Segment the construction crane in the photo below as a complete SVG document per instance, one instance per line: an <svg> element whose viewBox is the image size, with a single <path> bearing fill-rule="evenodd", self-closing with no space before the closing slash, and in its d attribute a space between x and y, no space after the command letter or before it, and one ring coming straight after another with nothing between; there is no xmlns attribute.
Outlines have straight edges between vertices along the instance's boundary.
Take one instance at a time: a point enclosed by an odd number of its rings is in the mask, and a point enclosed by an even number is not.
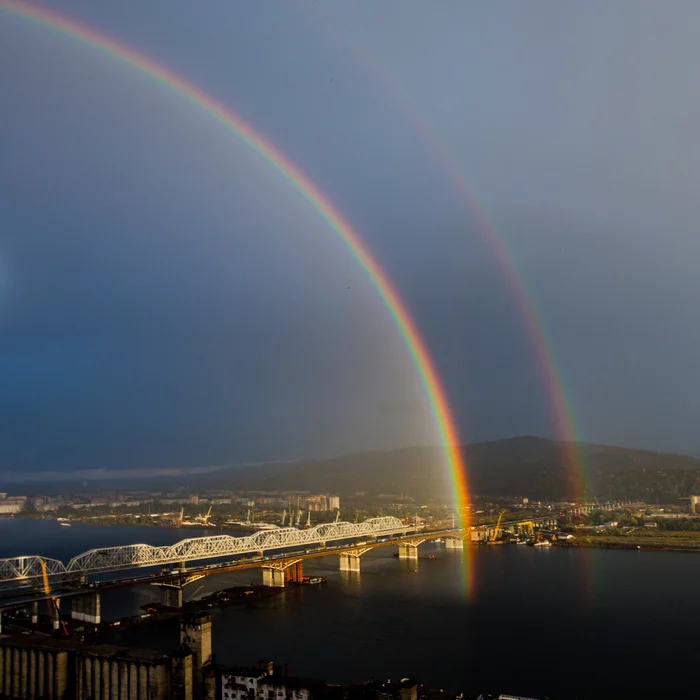
<svg viewBox="0 0 700 700"><path fill-rule="evenodd" d="M521 533L523 532L527 535L530 535L530 537L534 537L535 533L535 524L530 520L525 520L517 525Z"/></svg>
<svg viewBox="0 0 700 700"><path fill-rule="evenodd" d="M306 527L309 528L311 527L311 511L309 510L308 512L306 524Z"/></svg>
<svg viewBox="0 0 700 700"><path fill-rule="evenodd" d="M489 537L489 542L494 542L496 539L498 535L502 518L504 514L507 511L503 510L499 512L499 515L498 520L495 528L490 538Z"/></svg>
<svg viewBox="0 0 700 700"><path fill-rule="evenodd" d="M287 514L286 508L285 510L283 510L282 518L281 522L281 526L284 527L285 525Z"/></svg>
<svg viewBox="0 0 700 700"><path fill-rule="evenodd" d="M43 559L39 559L42 571L43 587L45 596L50 596L47 602L47 605L49 609L49 616L51 616L52 612L56 615L56 620L60 622L65 636L70 636L64 621L60 619L58 604L56 598L51 596L50 584L49 582L46 565Z"/></svg>
<svg viewBox="0 0 700 700"><path fill-rule="evenodd" d="M202 524L206 526L208 523L212 510L212 506L210 506L207 513L203 516L202 520Z"/></svg>
<svg viewBox="0 0 700 700"><path fill-rule="evenodd" d="M527 534L534 536L534 523L531 521L524 521L517 524L521 532L523 531Z"/></svg>

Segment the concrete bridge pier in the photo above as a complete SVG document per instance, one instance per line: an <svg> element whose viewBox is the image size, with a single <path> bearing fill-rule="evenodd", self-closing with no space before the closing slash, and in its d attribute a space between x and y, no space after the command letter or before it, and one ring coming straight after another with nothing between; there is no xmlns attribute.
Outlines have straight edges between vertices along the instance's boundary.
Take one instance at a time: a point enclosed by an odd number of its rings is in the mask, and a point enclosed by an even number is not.
<svg viewBox="0 0 700 700"><path fill-rule="evenodd" d="M72 604L71 615L72 619L91 623L97 625L101 623L101 599L99 593L94 591L73 597Z"/></svg>
<svg viewBox="0 0 700 700"><path fill-rule="evenodd" d="M38 602L35 601L31 604L30 609L30 617L32 626L38 624Z"/></svg>
<svg viewBox="0 0 700 700"><path fill-rule="evenodd" d="M361 552L343 552L339 554L339 561L340 571L360 572L360 559L361 555L365 550Z"/></svg>
<svg viewBox="0 0 700 700"><path fill-rule="evenodd" d="M285 587L285 570L279 568L267 567L262 567L263 583L264 586L277 587Z"/></svg>
<svg viewBox="0 0 700 700"><path fill-rule="evenodd" d="M167 584L154 584L160 588L161 594L161 604L164 606L174 608L181 608L183 604L183 586L179 584Z"/></svg>
<svg viewBox="0 0 700 700"><path fill-rule="evenodd" d="M418 544L407 543L403 543L398 545L398 549L399 559L403 559L418 560Z"/></svg>
<svg viewBox="0 0 700 700"><path fill-rule="evenodd" d="M446 549L463 549L464 543L462 539L458 538L446 538L445 543Z"/></svg>

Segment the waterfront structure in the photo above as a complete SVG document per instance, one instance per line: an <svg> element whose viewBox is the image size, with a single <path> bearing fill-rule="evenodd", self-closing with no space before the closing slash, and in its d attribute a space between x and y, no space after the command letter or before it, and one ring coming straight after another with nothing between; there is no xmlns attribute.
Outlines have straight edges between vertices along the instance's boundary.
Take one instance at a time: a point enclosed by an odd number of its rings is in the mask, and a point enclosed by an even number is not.
<svg viewBox="0 0 700 700"><path fill-rule="evenodd" d="M0 515L8 515L18 513L25 509L27 501L27 496L12 497L8 497L6 493L0 493Z"/></svg>
<svg viewBox="0 0 700 700"><path fill-rule="evenodd" d="M206 615L188 616L181 623L181 650L171 654L156 651L132 649L111 645L84 645L74 640L31 635L0 636L0 697L17 698L24 700L114 700L213 700L216 696L216 675L211 672L211 617Z"/></svg>

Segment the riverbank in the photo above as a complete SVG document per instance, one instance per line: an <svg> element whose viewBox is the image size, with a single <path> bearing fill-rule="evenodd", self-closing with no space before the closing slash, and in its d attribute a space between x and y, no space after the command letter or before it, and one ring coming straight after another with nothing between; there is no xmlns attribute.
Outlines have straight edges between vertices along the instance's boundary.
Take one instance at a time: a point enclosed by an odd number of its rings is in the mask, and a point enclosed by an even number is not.
<svg viewBox="0 0 700 700"><path fill-rule="evenodd" d="M187 534L191 533L228 532L242 532L234 526L223 523L213 523L206 525L195 523L190 523L180 526L168 522L147 517L135 518L131 516L93 516L47 517L40 513L23 513L21 514L10 514L0 516L0 520L28 520L59 524L64 523L68 526L81 525L104 528L127 526L137 528L145 528L161 530L176 530Z"/></svg>
<svg viewBox="0 0 700 700"><path fill-rule="evenodd" d="M586 535L576 535L574 539L556 544L565 547L593 547L611 549L627 549L657 551L700 552L700 532L684 531L633 531L628 534L618 535L598 535L594 534Z"/></svg>

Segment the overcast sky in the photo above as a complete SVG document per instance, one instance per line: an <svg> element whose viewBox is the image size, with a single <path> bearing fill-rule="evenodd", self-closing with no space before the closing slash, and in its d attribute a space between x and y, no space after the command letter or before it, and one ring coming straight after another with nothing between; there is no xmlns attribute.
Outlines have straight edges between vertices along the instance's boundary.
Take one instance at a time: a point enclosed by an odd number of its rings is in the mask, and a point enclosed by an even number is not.
<svg viewBox="0 0 700 700"><path fill-rule="evenodd" d="M487 2L387 0L264 2L146 0L105 3L66 0L43 2L153 57L232 108L309 174L346 215L395 282L430 346L465 442L526 434L556 437L539 369L503 272L435 147L439 142L470 183L473 195L516 261L524 288L542 319L583 440L678 451L700 452L698 264L700 249L700 83L698 79L700 3L677 0ZM437 442L426 401L390 317L357 265L324 222L275 170L200 110L125 65L55 33L0 12L0 471L177 468L311 456Z"/></svg>

